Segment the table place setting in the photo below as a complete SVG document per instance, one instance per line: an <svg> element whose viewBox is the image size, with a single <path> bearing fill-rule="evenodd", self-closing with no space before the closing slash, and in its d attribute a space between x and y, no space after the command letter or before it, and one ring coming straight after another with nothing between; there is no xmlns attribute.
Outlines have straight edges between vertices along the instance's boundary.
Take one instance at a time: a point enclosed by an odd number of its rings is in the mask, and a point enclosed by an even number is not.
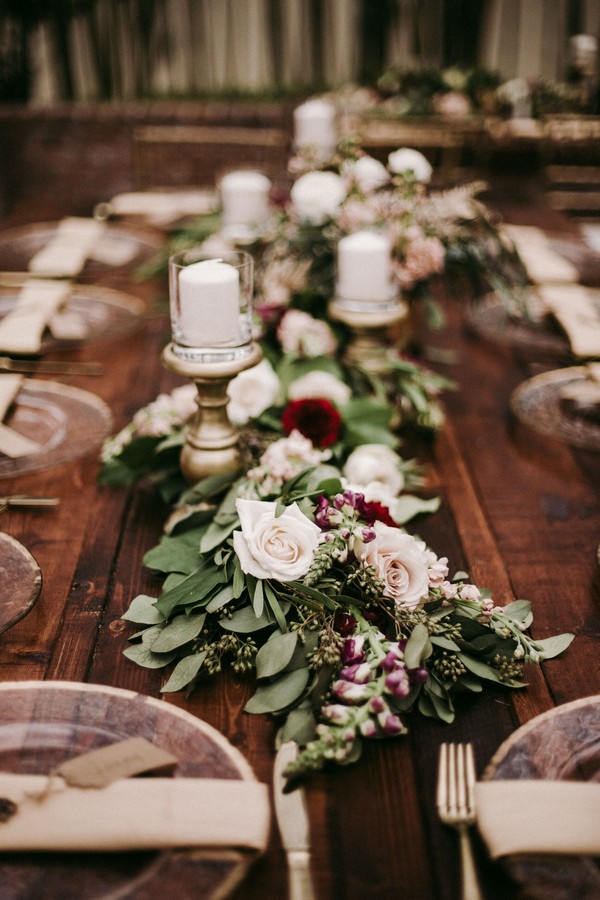
<svg viewBox="0 0 600 900"><path fill-rule="evenodd" d="M165 229L170 228L183 220L207 214L215 211L218 205L217 190L192 188L186 189L164 188L141 191L130 191L117 194L108 201L98 204L94 210L94 218L101 220L122 219L140 221L150 226Z"/></svg>
<svg viewBox="0 0 600 900"><path fill-rule="evenodd" d="M540 229L532 226L507 224L502 225L502 232L514 245L524 265L530 280L534 283L571 283L579 281L579 269L564 256L556 252L549 237Z"/></svg>
<svg viewBox="0 0 600 900"><path fill-rule="evenodd" d="M36 559L24 545L9 534L0 531L0 633L4 632L23 618L31 609L39 597L42 585L42 575ZM0 511L8 507L12 498L0 498Z"/></svg>

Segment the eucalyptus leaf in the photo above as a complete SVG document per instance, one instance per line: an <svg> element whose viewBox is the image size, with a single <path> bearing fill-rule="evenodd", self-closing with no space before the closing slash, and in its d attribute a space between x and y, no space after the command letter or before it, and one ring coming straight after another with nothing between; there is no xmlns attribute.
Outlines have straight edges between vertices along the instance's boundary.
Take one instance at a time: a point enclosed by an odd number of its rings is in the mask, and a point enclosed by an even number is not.
<svg viewBox="0 0 600 900"><path fill-rule="evenodd" d="M501 684L502 680L497 670L479 660L464 653L458 653L457 656L469 671L481 678Z"/></svg>
<svg viewBox="0 0 600 900"><path fill-rule="evenodd" d="M503 613L513 621L522 622L531 614L531 602L529 601L520 599L512 602L503 608Z"/></svg>
<svg viewBox="0 0 600 900"><path fill-rule="evenodd" d="M408 640L404 650L404 661L408 669L414 669L420 667L423 661L431 655L432 649L427 627L422 623L417 623L414 628Z"/></svg>
<svg viewBox="0 0 600 900"><path fill-rule="evenodd" d="M301 697L308 683L310 676L310 672L306 667L286 673L275 681L263 685L259 685L255 693L245 706L245 712L257 714L281 712L290 706Z"/></svg>
<svg viewBox="0 0 600 900"><path fill-rule="evenodd" d="M175 535L164 535L157 546L147 552L143 558L144 565L156 571L167 573L177 572L188 575L198 567L200 542L205 529L204 525Z"/></svg>
<svg viewBox="0 0 600 900"><path fill-rule="evenodd" d="M280 631L284 634L288 630L284 612L282 606L268 580L265 584L265 595L266 601Z"/></svg>
<svg viewBox="0 0 600 900"><path fill-rule="evenodd" d="M223 588L218 591L206 605L206 612L211 613L217 611L230 602L235 598L234 590L232 585L226 584Z"/></svg>
<svg viewBox="0 0 600 900"><path fill-rule="evenodd" d="M121 618L138 624L155 625L163 622L164 618L156 608L156 599L147 595L138 595L132 600L128 609Z"/></svg>
<svg viewBox="0 0 600 900"><path fill-rule="evenodd" d="M316 720L311 708L307 706L302 705L297 708L292 710L286 718L284 723L277 735L277 747L288 741L294 741L300 746L304 746L316 737Z"/></svg>
<svg viewBox="0 0 600 900"><path fill-rule="evenodd" d="M394 508L394 519L399 524L404 524L416 516L422 514L436 512L440 505L440 498L423 499L409 494L402 494L397 498Z"/></svg>
<svg viewBox="0 0 600 900"><path fill-rule="evenodd" d="M263 582L261 579L257 579L252 598L252 603L254 612L257 619L260 618L264 610L264 595Z"/></svg>
<svg viewBox="0 0 600 900"><path fill-rule="evenodd" d="M453 641L447 638L440 635L431 635L430 640L433 645L454 652L460 651L460 646Z"/></svg>
<svg viewBox="0 0 600 900"><path fill-rule="evenodd" d="M159 635L162 630L163 626L158 625L148 628L143 632L141 642L128 647L123 651L123 655L137 664L143 667L152 669L161 668L170 663L176 656L175 652L169 653L157 653L153 651L153 643Z"/></svg>
<svg viewBox="0 0 600 900"><path fill-rule="evenodd" d="M202 652L187 656L180 660L174 668L168 680L161 689L161 693L175 692L181 690L193 681L201 668L207 655L207 651Z"/></svg>
<svg viewBox="0 0 600 900"><path fill-rule="evenodd" d="M251 633L273 625L273 622L267 611L263 611L263 614L257 619L254 610L251 606L245 606L233 613L232 618L222 618L219 623L223 629L237 633Z"/></svg>
<svg viewBox="0 0 600 900"><path fill-rule="evenodd" d="M207 554L214 550L228 538L239 525L239 520L236 516L225 524L220 524L215 517L206 530L202 538L200 545L200 553Z"/></svg>
<svg viewBox="0 0 600 900"><path fill-rule="evenodd" d="M196 605L206 597L219 584L223 583L226 579L226 574L222 569L218 569L210 560L204 560L201 566L194 572L173 588L163 593L156 606L167 618L177 607L189 605Z"/></svg>
<svg viewBox="0 0 600 900"><path fill-rule="evenodd" d="M570 644L574 638L574 633L564 633L559 635L554 636L544 639L535 641L536 647L541 649L544 659L550 659L555 657L564 651Z"/></svg>
<svg viewBox="0 0 600 900"><path fill-rule="evenodd" d="M207 613L203 612L198 614L192 614L188 616L183 614L175 616L163 629L153 644L152 648L154 652L168 652L182 646L197 637L203 628Z"/></svg>
<svg viewBox="0 0 600 900"><path fill-rule="evenodd" d="M298 635L295 631L282 634L274 634L259 650L256 657L256 679L269 679L285 670L292 658L298 642Z"/></svg>

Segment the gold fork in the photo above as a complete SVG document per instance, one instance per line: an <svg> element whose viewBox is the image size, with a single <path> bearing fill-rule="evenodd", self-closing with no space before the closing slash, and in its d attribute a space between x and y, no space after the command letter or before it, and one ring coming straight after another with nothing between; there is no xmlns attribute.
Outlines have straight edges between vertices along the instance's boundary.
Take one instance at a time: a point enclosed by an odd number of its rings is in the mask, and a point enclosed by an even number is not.
<svg viewBox="0 0 600 900"><path fill-rule="evenodd" d="M481 900L481 897L469 834L469 827L475 823L474 789L475 781L475 769L472 743L443 743L440 748L436 802L438 813L442 822L457 829L460 840L462 879L462 900Z"/></svg>

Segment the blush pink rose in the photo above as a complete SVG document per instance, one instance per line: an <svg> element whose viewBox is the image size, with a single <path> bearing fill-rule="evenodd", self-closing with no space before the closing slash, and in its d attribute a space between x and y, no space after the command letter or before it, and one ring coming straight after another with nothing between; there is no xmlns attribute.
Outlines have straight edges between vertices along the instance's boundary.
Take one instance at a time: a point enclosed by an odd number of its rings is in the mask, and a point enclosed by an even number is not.
<svg viewBox="0 0 600 900"><path fill-rule="evenodd" d="M376 538L368 543L358 542L355 548L356 555L367 565L372 567L385 586L385 592L399 607L416 608L423 598L427 596L429 587L428 557L421 544L409 534L380 522L376 522L374 526Z"/></svg>

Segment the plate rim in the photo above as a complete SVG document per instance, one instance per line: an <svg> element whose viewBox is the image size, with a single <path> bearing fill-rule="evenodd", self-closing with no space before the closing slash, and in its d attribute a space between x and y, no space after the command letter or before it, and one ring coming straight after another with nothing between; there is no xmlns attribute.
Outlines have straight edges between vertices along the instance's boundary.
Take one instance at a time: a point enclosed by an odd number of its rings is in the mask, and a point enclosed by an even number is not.
<svg viewBox="0 0 600 900"><path fill-rule="evenodd" d="M39 598L43 584L43 578L41 569L37 560L28 548L23 545L18 539L4 531L0 531L0 543L8 543L18 551L28 562L33 563L35 571L35 575L33 581L32 590L28 605L22 609L9 621L5 624L0 626L0 634L2 634L19 622L29 613Z"/></svg>

